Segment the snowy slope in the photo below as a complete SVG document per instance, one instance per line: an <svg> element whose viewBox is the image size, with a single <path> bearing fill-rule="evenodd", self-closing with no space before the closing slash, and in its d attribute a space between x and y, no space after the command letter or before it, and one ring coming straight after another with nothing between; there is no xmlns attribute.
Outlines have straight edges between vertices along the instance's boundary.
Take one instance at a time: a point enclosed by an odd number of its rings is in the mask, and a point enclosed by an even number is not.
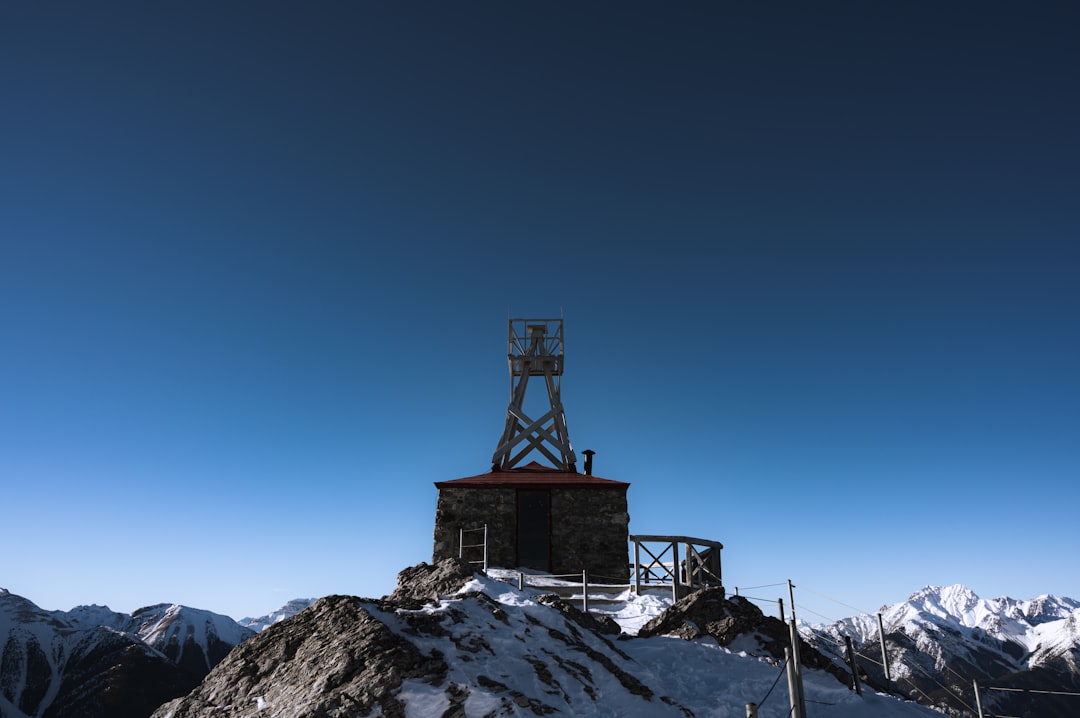
<svg viewBox="0 0 1080 718"><path fill-rule="evenodd" d="M399 610L391 614L381 613L376 603L361 604L397 633L406 637L423 652L442 651L450 668L442 684L432 685L421 680L406 681L402 691L408 716L440 716L450 707L451 684L472 685L479 674L490 678L490 691L471 691L463 704L465 715L486 715L505 708L504 696L528 696L550 708L575 716L684 716L745 717L745 703L762 701L779 674L778 666L721 648L713 640L691 641L668 637L614 641L574 627L559 613L513 587L479 577L461 591L479 591L496 600L503 619L493 617L492 607L484 602L450 598L416 611ZM806 671L806 697L829 705L829 715L837 718L925 716L940 715L894 698L871 694L861 698L826 673ZM415 630L408 620L415 615L450 614L450 636L426 635ZM759 709L761 718L786 717L788 706L782 684Z"/></svg>
<svg viewBox="0 0 1080 718"><path fill-rule="evenodd" d="M1080 647L1080 609L1075 609L1064 618L1037 625L1032 632L1037 640L1029 658L1030 665L1043 665L1060 658L1068 663L1074 672L1080 672L1080 665L1078 665L1078 647Z"/></svg>
<svg viewBox="0 0 1080 718"><path fill-rule="evenodd" d="M0 589L0 643L3 647L0 657L0 702L4 717L20 718L49 705L55 697L60 685L59 675L71 652L70 629L63 620L39 608L31 602L4 589Z"/></svg>

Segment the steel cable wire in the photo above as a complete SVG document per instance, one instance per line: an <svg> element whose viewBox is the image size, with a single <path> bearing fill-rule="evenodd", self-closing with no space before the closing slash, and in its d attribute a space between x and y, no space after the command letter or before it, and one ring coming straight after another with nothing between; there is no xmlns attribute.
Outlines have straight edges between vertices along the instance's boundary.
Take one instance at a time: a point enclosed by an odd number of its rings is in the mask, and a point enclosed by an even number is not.
<svg viewBox="0 0 1080 718"><path fill-rule="evenodd" d="M762 706L767 700L778 683L780 677L784 675L785 669L786 671L787 659L782 663L780 672L777 676L769 690L766 694L764 698L758 703L758 707Z"/></svg>

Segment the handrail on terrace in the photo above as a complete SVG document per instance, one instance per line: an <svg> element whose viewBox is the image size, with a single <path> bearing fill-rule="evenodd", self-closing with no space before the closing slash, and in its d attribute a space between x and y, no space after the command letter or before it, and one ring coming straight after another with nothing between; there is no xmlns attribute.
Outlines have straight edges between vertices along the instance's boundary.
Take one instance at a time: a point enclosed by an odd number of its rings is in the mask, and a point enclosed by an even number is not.
<svg viewBox="0 0 1080 718"><path fill-rule="evenodd" d="M670 585L675 601L691 592L708 587L723 587L721 574L720 555L723 546L721 542L691 537L660 535L633 535L628 538L634 543L633 583L636 593L640 595L642 587ZM684 547L683 557L680 561L680 544ZM646 555L646 562L642 561L642 552Z"/></svg>

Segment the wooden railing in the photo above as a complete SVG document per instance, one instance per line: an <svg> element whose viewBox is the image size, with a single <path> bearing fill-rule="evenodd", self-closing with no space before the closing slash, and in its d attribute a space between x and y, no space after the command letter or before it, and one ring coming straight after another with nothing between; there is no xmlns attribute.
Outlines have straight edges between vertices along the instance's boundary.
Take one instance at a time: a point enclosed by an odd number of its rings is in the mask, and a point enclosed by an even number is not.
<svg viewBox="0 0 1080 718"><path fill-rule="evenodd" d="M720 555L723 546L720 542L683 536L637 535L629 537L634 545L634 555L632 579L636 592L640 594L643 588L663 586L670 586L675 601L691 592L708 587L723 587L721 570Z"/></svg>

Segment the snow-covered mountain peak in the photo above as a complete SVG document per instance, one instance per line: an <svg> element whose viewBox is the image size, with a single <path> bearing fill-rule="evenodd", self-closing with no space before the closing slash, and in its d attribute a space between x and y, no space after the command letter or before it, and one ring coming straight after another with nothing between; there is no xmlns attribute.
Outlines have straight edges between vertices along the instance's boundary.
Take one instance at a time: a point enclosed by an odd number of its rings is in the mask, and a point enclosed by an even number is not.
<svg viewBox="0 0 1080 718"><path fill-rule="evenodd" d="M289 618L312 605L316 599L312 598L299 598L291 600L279 609L263 616L255 618L251 617L241 618L237 623L242 626L258 633L274 624Z"/></svg>
<svg viewBox="0 0 1080 718"><path fill-rule="evenodd" d="M967 625L972 626L976 623L981 601L977 595L965 586L958 584L948 586L927 586L909 597L906 606L923 614L941 617L952 617L959 618Z"/></svg>
<svg viewBox="0 0 1080 718"><path fill-rule="evenodd" d="M1080 601L1065 597L1060 597L1050 594L1044 594L1030 600L1017 602L1015 608L1026 620L1031 626L1059 620L1068 616L1080 607Z"/></svg>
<svg viewBox="0 0 1080 718"><path fill-rule="evenodd" d="M65 621L73 627L82 630L87 630L100 626L123 631L130 620L129 616L112 611L108 606L90 604L77 606L69 611L60 611L52 612L53 615Z"/></svg>
<svg viewBox="0 0 1080 718"><path fill-rule="evenodd" d="M176 604L158 604L137 610L131 616L134 623L134 633L149 645L161 649L168 646L179 646L182 655L184 644L192 642L198 646L206 646L215 641L221 641L234 646L253 634L229 617L200 609L196 609ZM180 654L173 658L179 662Z"/></svg>
<svg viewBox="0 0 1080 718"><path fill-rule="evenodd" d="M990 599L982 599L965 586L957 584L949 586L928 586L916 592L906 601L886 608L882 616L888 631L906 630L911 631L922 625L929 624L973 634L976 638L984 634L997 640L1016 643L1032 652L1040 642L1033 629L1044 624L1053 624L1065 618L1080 605L1078 601L1046 594L1030 600L1016 600L1006 596Z"/></svg>
<svg viewBox="0 0 1080 718"><path fill-rule="evenodd" d="M963 585L927 586L911 595L908 600L885 608L882 615L894 676L938 700L949 701L948 692L967 693L970 680L997 680L1013 688L1060 689L1080 673L1080 601L1047 594L1028 600L1018 600L1005 596L985 600ZM875 619L866 614L811 629L821 637L819 644L827 652L849 635L865 656L875 656L880 647L880 632ZM999 696L994 699L1003 707L1008 700Z"/></svg>

